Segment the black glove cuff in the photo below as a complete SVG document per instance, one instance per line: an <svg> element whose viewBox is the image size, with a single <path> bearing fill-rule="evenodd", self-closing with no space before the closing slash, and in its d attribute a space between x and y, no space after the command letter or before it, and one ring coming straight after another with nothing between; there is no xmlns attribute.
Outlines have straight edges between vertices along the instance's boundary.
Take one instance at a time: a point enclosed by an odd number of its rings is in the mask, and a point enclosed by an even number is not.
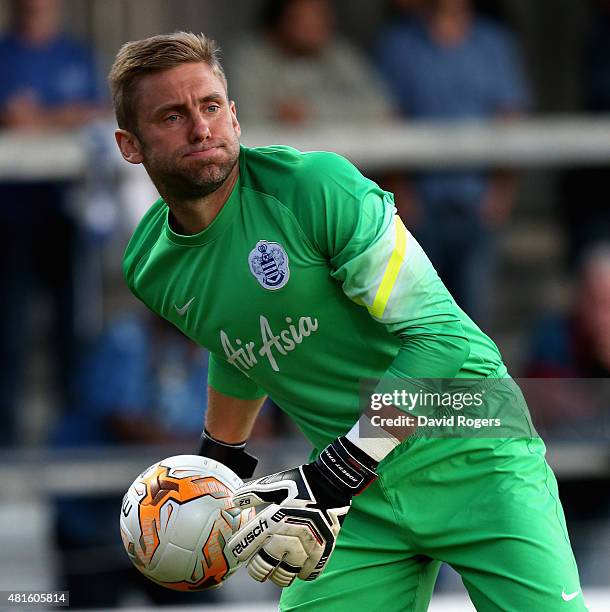
<svg viewBox="0 0 610 612"><path fill-rule="evenodd" d="M258 463L258 458L250 454L245 451L246 442L235 444L228 444L215 439L204 429L200 438L200 443L198 454L218 461L234 471L240 478L244 479L251 478Z"/></svg>
<svg viewBox="0 0 610 612"><path fill-rule="evenodd" d="M358 495L377 478L376 470L378 463L346 438L340 437L324 449L315 462L316 466L325 477L337 488L350 496Z"/></svg>

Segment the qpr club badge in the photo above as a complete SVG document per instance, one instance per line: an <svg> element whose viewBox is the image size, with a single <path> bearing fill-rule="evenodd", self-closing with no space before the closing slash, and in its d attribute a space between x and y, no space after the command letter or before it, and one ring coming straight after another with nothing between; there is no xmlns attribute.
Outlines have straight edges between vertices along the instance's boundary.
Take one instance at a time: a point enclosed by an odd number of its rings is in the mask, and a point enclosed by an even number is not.
<svg viewBox="0 0 610 612"><path fill-rule="evenodd" d="M248 258L250 270L257 280L265 289L272 290L277 290L283 287L288 281L290 273L289 270L288 257L283 247L279 243L260 240L250 253Z"/></svg>

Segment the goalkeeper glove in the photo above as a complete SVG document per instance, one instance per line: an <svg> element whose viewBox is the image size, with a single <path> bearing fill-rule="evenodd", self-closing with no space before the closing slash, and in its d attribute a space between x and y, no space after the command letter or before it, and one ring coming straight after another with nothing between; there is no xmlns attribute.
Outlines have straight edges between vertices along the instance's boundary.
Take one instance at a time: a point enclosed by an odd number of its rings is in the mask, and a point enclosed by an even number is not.
<svg viewBox="0 0 610 612"><path fill-rule="evenodd" d="M226 546L240 562L248 560L248 571L253 578L261 582L270 579L280 587L289 586L296 577L306 580L313 580L323 571L333 550L343 521L351 505L352 497L360 493L376 479L377 461L345 437L340 437L324 449L316 461L252 481L239 488L234 495L234 506L240 509L268 504L256 517L234 535Z"/></svg>
<svg viewBox="0 0 610 612"><path fill-rule="evenodd" d="M242 479L251 478L258 463L258 459L245 451L246 441L236 444L230 444L216 440L205 428L200 437L200 446L198 452L199 455L213 459L221 463L231 469Z"/></svg>

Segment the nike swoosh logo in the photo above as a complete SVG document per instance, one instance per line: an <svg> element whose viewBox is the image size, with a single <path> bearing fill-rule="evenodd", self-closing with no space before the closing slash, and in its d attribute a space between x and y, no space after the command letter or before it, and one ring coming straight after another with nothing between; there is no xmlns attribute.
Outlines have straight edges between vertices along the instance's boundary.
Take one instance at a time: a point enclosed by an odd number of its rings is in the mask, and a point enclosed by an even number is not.
<svg viewBox="0 0 610 612"><path fill-rule="evenodd" d="M567 601L571 601L573 599L579 594L580 590L578 590L572 593L568 594L567 594L562 589L562 599L567 602Z"/></svg>
<svg viewBox="0 0 610 612"><path fill-rule="evenodd" d="M183 316L186 314L195 298L196 297L192 297L184 306L180 307L179 307L175 304L174 303L174 307L176 311L179 316Z"/></svg>

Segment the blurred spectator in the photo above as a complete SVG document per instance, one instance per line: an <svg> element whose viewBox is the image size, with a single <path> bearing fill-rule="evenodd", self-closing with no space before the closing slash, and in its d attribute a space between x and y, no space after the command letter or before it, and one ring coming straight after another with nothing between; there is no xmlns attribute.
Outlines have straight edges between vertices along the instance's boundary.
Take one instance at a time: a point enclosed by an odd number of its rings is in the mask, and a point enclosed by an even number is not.
<svg viewBox="0 0 610 612"><path fill-rule="evenodd" d="M68 209L68 184L61 182L7 182L0 185L0 283L4 297L0 303L0 410L3 426L0 430L0 445L17 442L16 419L18 396L28 341L28 319L33 301L33 289L43 286L52 303L51 346L59 381L57 389L61 403L67 402L69 380L76 347L75 320L76 303L75 268L77 253L77 227ZM59 0L13 0L11 29L0 41L0 125L5 129L24 132L77 127L99 115L101 96L91 54L87 49L61 32L61 4Z"/></svg>
<svg viewBox="0 0 610 612"><path fill-rule="evenodd" d="M470 0L393 0L394 17L381 32L376 53L378 64L399 105L400 111L407 119L456 121L507 118L523 111L529 101L518 55L511 35L501 26L474 13ZM495 234L507 220L515 194L515 179L509 172L490 173L475 169L421 172L414 176L411 203L403 203L403 214L435 265L445 283L466 311L477 320L484 319L484 304L488 303L495 259Z"/></svg>
<svg viewBox="0 0 610 612"><path fill-rule="evenodd" d="M52 443L59 447L110 447L119 445L181 443L186 453L195 451L203 424L206 396L207 354L160 317L147 313L142 316L127 316L114 322L96 344L78 372L77 404L59 422ZM83 608L96 607L105 609L116 605L131 591L142 593L157 604L193 603L202 600L201 596L174 592L156 585L140 575L131 565L123 549L118 528L118 516L122 494L112 494L92 494L86 497L65 496L55 500L55 534L59 557L59 588L70 591L71 606Z"/></svg>
<svg viewBox="0 0 610 612"><path fill-rule="evenodd" d="M610 377L610 243L597 245L587 251L582 261L572 307L566 313L549 313L533 332L530 351L524 374L531 379L545 379L543 384L536 380L524 380L524 391L529 394L532 411L538 430L547 435L565 437L584 436L591 440L605 434L602 420L610 415L607 404L609 387L603 385ZM601 379L598 383L589 379Z"/></svg>
<svg viewBox="0 0 610 612"><path fill-rule="evenodd" d="M357 123L382 121L390 116L391 108L383 84L355 47L336 34L332 9L328 0L266 0L260 18L261 31L259 36L241 46L231 62L230 79L235 88L232 96L237 100L238 115L243 122L273 122L293 126L300 126L333 122Z"/></svg>
<svg viewBox="0 0 610 612"><path fill-rule="evenodd" d="M567 238L569 263L574 265L590 245L603 240L610 241L610 208L607 203L606 194L610 178L609 168L605 165L570 169L562 172L559 191L560 215ZM595 113L610 113L610 0L596 0L597 9L592 20L593 28L590 38L590 43L585 53L583 70L584 78L585 106L583 110Z"/></svg>
<svg viewBox="0 0 610 612"><path fill-rule="evenodd" d="M99 104L101 97L100 84L94 66L93 58L88 49L61 31L61 14L62 4L60 0L12 0L12 30L0 40L0 121L4 127L15 129L64 128L80 125L98 116L100 111Z"/></svg>
<svg viewBox="0 0 610 612"><path fill-rule="evenodd" d="M583 258L573 307L569 313L547 316L534 333L527 374L533 377L558 378L562 377L583 378L603 377L610 378L610 242L590 248Z"/></svg>
<svg viewBox="0 0 610 612"><path fill-rule="evenodd" d="M384 82L360 51L337 33L335 27L335 17L330 0L265 0L260 13L258 34L240 45L231 58L228 66L229 78L233 88L229 95L236 100L238 116L243 125L266 123L289 127L315 127L335 125L367 125L388 121L396 112ZM398 208L406 187L404 177L395 173L373 177L385 189L394 193Z"/></svg>
<svg viewBox="0 0 610 612"><path fill-rule="evenodd" d="M126 315L114 321L96 342L75 375L75 406L60 419L56 442L63 446L96 446L122 443L126 441L131 444L160 443L171 441L190 441L195 445L202 430L206 396L207 355L189 341L175 328L158 316L145 313L141 315Z"/></svg>

